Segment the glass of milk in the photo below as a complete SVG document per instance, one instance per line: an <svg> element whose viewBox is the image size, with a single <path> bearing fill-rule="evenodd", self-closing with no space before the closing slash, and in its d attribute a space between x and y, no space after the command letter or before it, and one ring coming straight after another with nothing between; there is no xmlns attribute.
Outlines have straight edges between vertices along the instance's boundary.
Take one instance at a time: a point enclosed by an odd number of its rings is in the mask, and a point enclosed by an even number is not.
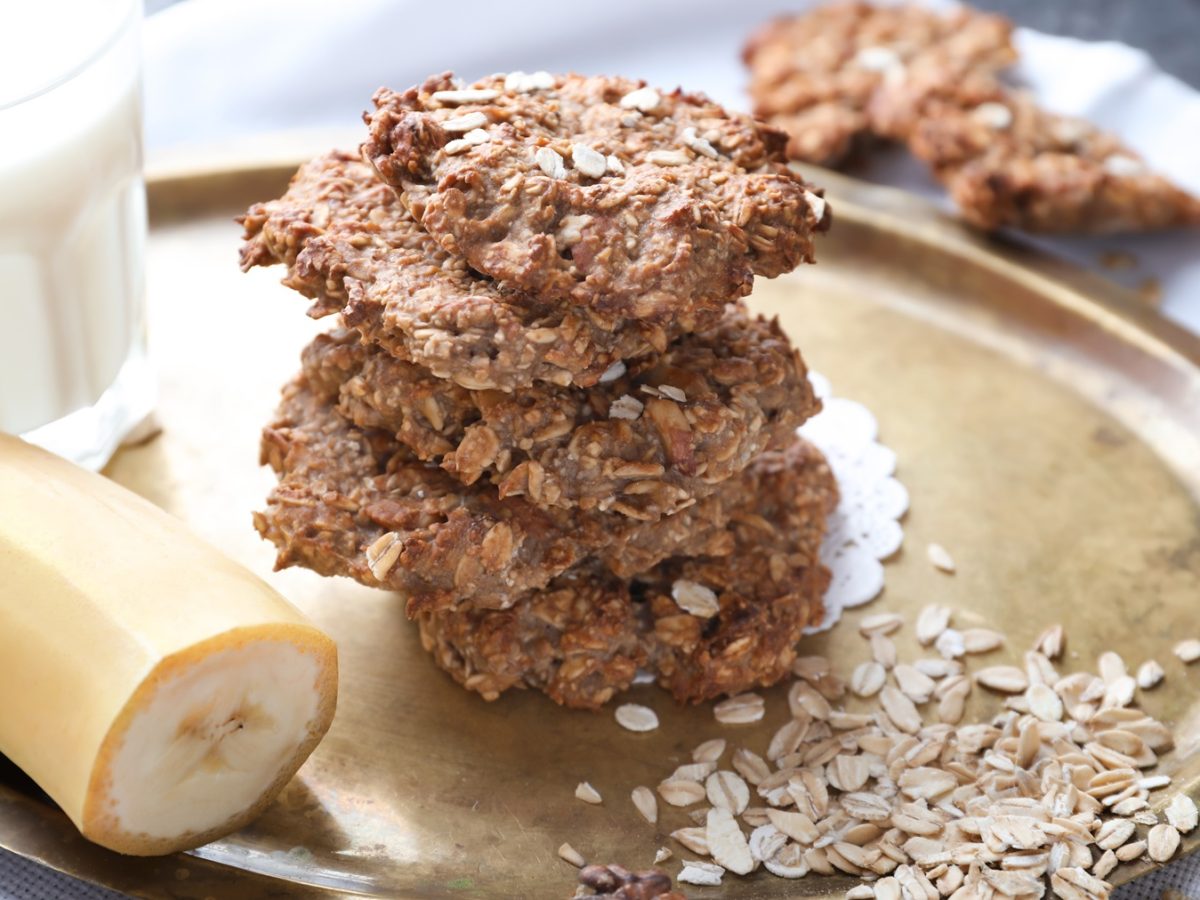
<svg viewBox="0 0 1200 900"><path fill-rule="evenodd" d="M14 433L90 468L101 469L124 438L149 415L155 400L154 383L145 355L144 268L146 213L142 166L140 55L141 0L24 0L4 5L5 52L0 55L0 430Z"/></svg>

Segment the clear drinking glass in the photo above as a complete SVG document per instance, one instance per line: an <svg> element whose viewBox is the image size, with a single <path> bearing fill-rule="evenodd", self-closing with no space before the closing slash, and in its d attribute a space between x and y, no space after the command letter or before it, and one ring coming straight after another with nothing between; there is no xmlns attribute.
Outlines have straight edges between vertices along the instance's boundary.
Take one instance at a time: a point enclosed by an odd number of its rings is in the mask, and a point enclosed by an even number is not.
<svg viewBox="0 0 1200 900"><path fill-rule="evenodd" d="M5 5L5 51L0 56L0 427L95 470L103 466L126 435L147 417L155 401L154 380L146 359L144 297L146 210L142 166L140 26L142 0L29 0Z"/></svg>

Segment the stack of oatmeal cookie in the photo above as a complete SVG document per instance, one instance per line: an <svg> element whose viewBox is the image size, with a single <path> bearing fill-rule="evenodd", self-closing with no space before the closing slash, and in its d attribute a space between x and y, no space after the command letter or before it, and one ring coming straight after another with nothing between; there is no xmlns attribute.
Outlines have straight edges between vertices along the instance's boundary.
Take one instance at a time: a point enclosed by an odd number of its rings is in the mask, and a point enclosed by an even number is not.
<svg viewBox="0 0 1200 900"><path fill-rule="evenodd" d="M312 300L310 316L339 315L339 326L311 343L263 439L263 455L280 479L256 525L279 549L278 565L299 565L401 592L437 662L468 688L492 699L509 687L533 686L569 706L598 707L647 668L681 700L697 700L773 682L788 671L801 630L819 617L828 576L817 555L836 488L826 463L794 430L819 408L801 358L775 323L751 316L740 302L756 275L775 276L813 259L812 237L830 224L826 202L783 164L783 135L692 94L666 94L625 79L514 73L463 87L447 74L403 93L378 92L361 156L333 152L303 165L279 200L253 206L244 218L243 268L284 263L286 284Z"/></svg>

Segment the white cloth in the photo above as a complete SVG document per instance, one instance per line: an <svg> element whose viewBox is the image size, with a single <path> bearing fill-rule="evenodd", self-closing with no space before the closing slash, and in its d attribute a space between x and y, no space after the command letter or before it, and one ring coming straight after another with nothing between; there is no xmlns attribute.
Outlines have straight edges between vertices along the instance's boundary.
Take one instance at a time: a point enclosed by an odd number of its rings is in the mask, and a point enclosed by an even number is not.
<svg viewBox="0 0 1200 900"><path fill-rule="evenodd" d="M146 130L149 157L185 145L207 145L279 131L354 129L376 86L407 86L434 72L452 69L468 79L494 71L537 70L623 73L669 88L681 83L738 109L747 106L739 50L748 31L771 15L805 5L797 0L616 0L592 5L530 0L520 3L458 3L381 0L206 0L175 5L146 22ZM1117 43L1088 43L1021 30L1017 35L1023 58L1018 73L1050 108L1088 118L1119 133L1157 168L1195 193L1200 191L1200 94L1158 70L1144 53ZM1102 249L1124 249L1139 258L1138 268L1121 276L1130 284L1154 276L1163 286L1165 313L1200 332L1200 240L1195 231L1134 238L1042 240L1044 247L1094 269ZM0 900L105 900L117 896L0 852ZM1120 893L1121 900L1156 900L1167 886L1200 896L1200 854L1132 884ZM893 159L873 168L871 176L936 197L939 191L920 166Z"/></svg>

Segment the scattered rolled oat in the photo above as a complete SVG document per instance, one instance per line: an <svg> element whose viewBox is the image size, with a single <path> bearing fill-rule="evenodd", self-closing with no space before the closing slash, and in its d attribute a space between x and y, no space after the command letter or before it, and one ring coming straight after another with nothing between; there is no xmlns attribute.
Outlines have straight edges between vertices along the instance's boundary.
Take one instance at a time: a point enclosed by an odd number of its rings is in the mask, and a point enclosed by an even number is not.
<svg viewBox="0 0 1200 900"><path fill-rule="evenodd" d="M700 886L720 886L725 870L720 866L700 861L685 861L677 878L677 882L692 884Z"/></svg>
<svg viewBox="0 0 1200 900"><path fill-rule="evenodd" d="M875 661L868 661L859 664L852 673L850 683L850 690L858 696L864 698L873 696L879 692L886 682L887 673L883 666Z"/></svg>
<svg viewBox="0 0 1200 900"><path fill-rule="evenodd" d="M1147 842L1143 840L1130 842L1115 850L1114 854L1120 862L1129 862L1143 855L1146 851L1148 846Z"/></svg>
<svg viewBox="0 0 1200 900"><path fill-rule="evenodd" d="M1055 624L1044 630L1035 643L1035 648L1048 658L1052 660L1060 657L1064 648L1064 628L1059 624Z"/></svg>
<svg viewBox="0 0 1200 900"><path fill-rule="evenodd" d="M912 665L905 663L899 663L894 668L892 674L900 690L916 704L922 704L928 702L932 696L936 686L932 678L922 673Z"/></svg>
<svg viewBox="0 0 1200 900"><path fill-rule="evenodd" d="M903 621L903 617L896 613L889 612L875 614L864 617L859 626L860 633L865 637L869 637L873 634L890 634L901 628Z"/></svg>
<svg viewBox="0 0 1200 900"><path fill-rule="evenodd" d="M787 844L789 838L769 822L755 828L748 840L748 844L751 854L755 860L762 862L772 857Z"/></svg>
<svg viewBox="0 0 1200 900"><path fill-rule="evenodd" d="M820 836L820 832L812 820L802 813L769 808L767 814L771 825L790 838L800 844L813 844Z"/></svg>
<svg viewBox="0 0 1200 900"><path fill-rule="evenodd" d="M658 728L659 722L657 715L653 710L643 705L627 703L617 707L614 714L618 724L630 731L639 732L646 732Z"/></svg>
<svg viewBox="0 0 1200 900"><path fill-rule="evenodd" d="M1064 710L1062 700L1052 688L1045 684L1039 683L1030 686L1026 692L1025 697L1028 703L1030 712L1040 720L1046 722L1061 722Z"/></svg>
<svg viewBox="0 0 1200 900"><path fill-rule="evenodd" d="M726 724L750 724L761 720L765 712L765 704L762 696L752 693L745 693L727 699L714 705L714 716L719 723Z"/></svg>
<svg viewBox="0 0 1200 900"><path fill-rule="evenodd" d="M797 657L792 666L793 674L811 683L816 684L831 674L832 667L830 661L824 656L803 656Z"/></svg>
<svg viewBox="0 0 1200 900"><path fill-rule="evenodd" d="M726 739L722 738L715 738L704 742L699 745L693 750L692 757L694 762L708 762L715 763L724 754L727 744Z"/></svg>
<svg viewBox="0 0 1200 900"><path fill-rule="evenodd" d="M670 837L692 852L704 855L709 855L709 851L706 828L693 826L675 830L671 833ZM706 819L707 811L705 811L702 820Z"/></svg>
<svg viewBox="0 0 1200 900"><path fill-rule="evenodd" d="M714 807L724 809L734 815L741 815L748 806L750 797L749 789L745 781L737 773L726 770L720 770L709 775L705 782L706 797Z"/></svg>
<svg viewBox="0 0 1200 900"><path fill-rule="evenodd" d="M602 803L602 798L598 791L588 782L582 782L575 788L575 798L591 804L598 804Z"/></svg>
<svg viewBox="0 0 1200 900"><path fill-rule="evenodd" d="M1200 812L1197 808L1197 804L1187 795L1180 793L1175 796L1165 809L1165 815L1169 824L1181 833L1187 833L1195 829L1200 821Z"/></svg>
<svg viewBox="0 0 1200 900"><path fill-rule="evenodd" d="M698 763L685 764L678 766L671 777L673 778L699 782L705 779L711 774L716 771L716 763L709 761L696 762Z"/></svg>
<svg viewBox="0 0 1200 900"><path fill-rule="evenodd" d="M885 685L880 693L883 710L894 725L901 731L911 734L918 732L921 728L923 723L919 712L911 700L900 691L890 685Z"/></svg>
<svg viewBox="0 0 1200 900"><path fill-rule="evenodd" d="M1145 690L1151 689L1160 684L1165 676L1165 673L1161 665L1155 660L1151 659L1143 663L1137 670L1136 680L1139 687Z"/></svg>
<svg viewBox="0 0 1200 900"><path fill-rule="evenodd" d="M1171 859L1178 850L1181 842L1180 832L1170 824L1160 823L1151 828L1147 839L1148 853L1151 859L1157 862L1165 862Z"/></svg>
<svg viewBox="0 0 1200 900"><path fill-rule="evenodd" d="M1190 664L1200 659L1200 640L1196 639L1189 639L1181 642L1176 645L1173 650L1176 656L1186 664Z"/></svg>
<svg viewBox="0 0 1200 900"><path fill-rule="evenodd" d="M916 660L913 664L916 669L931 678L938 679L961 675L964 670L963 664L954 659L940 658L923 658Z"/></svg>
<svg viewBox="0 0 1200 900"><path fill-rule="evenodd" d="M770 770L765 760L757 754L745 748L740 748L732 755L732 765L749 783L757 785L770 776Z"/></svg>
<svg viewBox="0 0 1200 900"><path fill-rule="evenodd" d="M565 861L581 869L586 863L585 858L574 848L568 843L564 842L557 850L557 855Z"/></svg>
<svg viewBox="0 0 1200 900"><path fill-rule="evenodd" d="M657 864L661 863L669 859L673 856L672 851L668 848L664 847L660 847L656 852L654 859L654 863Z"/></svg>
<svg viewBox="0 0 1200 900"><path fill-rule="evenodd" d="M1029 686L1029 680L1025 672L1013 666L1000 665L985 668L975 673L975 679L977 683L991 690L1006 693L1023 693Z"/></svg>
<svg viewBox="0 0 1200 900"><path fill-rule="evenodd" d="M750 851L747 841L731 811L721 807L714 807L708 811L706 827L709 851L714 861L726 869L740 875L749 874L757 865Z"/></svg>
<svg viewBox="0 0 1200 900"><path fill-rule="evenodd" d="M915 628L917 639L924 646L934 643L937 639L950 625L952 614L951 608L937 604L929 604L922 609L918 615Z"/></svg>
<svg viewBox="0 0 1200 900"><path fill-rule="evenodd" d="M1170 776L1144 773L1174 744L1170 730L1125 700L1126 687L1134 681L1116 653L1098 658L1099 676L1084 671L1060 676L1048 655L1061 656L1063 634L1051 628L1024 657L1025 667L998 664L970 672L955 658L894 661L891 674L876 660L857 665L848 689L876 705L872 710L849 712L834 705L844 688L828 657L798 658L788 699L792 717L772 735L765 758L744 745L733 749L730 771L716 769L726 740L706 741L657 790L668 803L691 807L693 825L671 833L682 845L723 865L690 862L684 867L707 884L724 871L747 872L760 865L780 878L844 874L872 879L875 900L1009 899L1043 897L1048 886L1062 900L1108 900L1112 887L1105 879L1117 865L1149 854L1154 860L1169 860L1178 850L1181 834L1197 827L1200 810L1185 794L1171 799L1163 822L1149 809L1151 792L1170 785ZM973 680L1004 696L1004 709L988 720L959 725ZM718 721L749 722L763 718L763 697L748 693L716 705ZM951 632L949 610L926 611L925 634L938 642ZM863 629L877 655L890 621ZM970 631L952 634L976 647L997 641ZM920 706L936 700L938 722L928 722ZM1143 840L1137 826L1151 828ZM738 821L752 831L747 840ZM852 896L869 897L865 887Z"/></svg>
<svg viewBox="0 0 1200 900"><path fill-rule="evenodd" d="M942 545L935 543L930 543L927 548L927 555L930 561L935 568L946 573L951 574L956 571L956 565L954 560L946 549Z"/></svg>
<svg viewBox="0 0 1200 900"><path fill-rule="evenodd" d="M981 628L971 628L962 631L963 646L966 654L980 654L990 652L1001 648L1004 644L1005 640L1002 634L991 629Z"/></svg>
<svg viewBox="0 0 1200 900"><path fill-rule="evenodd" d="M1127 668L1121 656L1113 651L1104 651L1098 658L1097 665L1099 674L1106 685L1110 685L1127 676Z"/></svg>
<svg viewBox="0 0 1200 900"><path fill-rule="evenodd" d="M668 803L673 806L688 806L701 801L706 797L705 787L697 781L681 778L672 777L665 780L659 784L657 789L660 796Z"/></svg>
<svg viewBox="0 0 1200 900"><path fill-rule="evenodd" d="M897 661L897 652L894 642L881 634L874 634L869 639L869 643L874 660L886 669L893 667Z"/></svg>
<svg viewBox="0 0 1200 900"><path fill-rule="evenodd" d="M965 643L961 632L955 629L948 628L937 637L934 648L946 659L957 659L966 654Z"/></svg>
<svg viewBox="0 0 1200 900"><path fill-rule="evenodd" d="M639 786L632 789L631 798L635 807L647 822L651 824L656 824L658 816L657 801L652 791L647 786Z"/></svg>

